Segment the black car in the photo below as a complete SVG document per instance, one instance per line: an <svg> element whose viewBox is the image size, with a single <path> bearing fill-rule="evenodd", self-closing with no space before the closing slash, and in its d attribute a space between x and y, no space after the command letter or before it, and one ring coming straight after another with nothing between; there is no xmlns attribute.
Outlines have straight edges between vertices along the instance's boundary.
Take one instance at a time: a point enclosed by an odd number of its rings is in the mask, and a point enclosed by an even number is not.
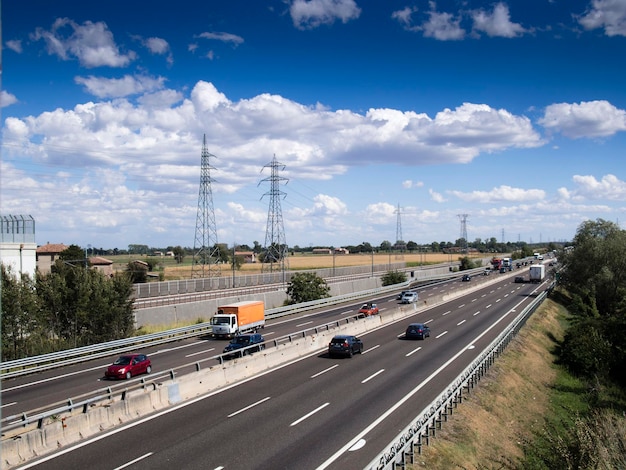
<svg viewBox="0 0 626 470"><path fill-rule="evenodd" d="M260 351L265 349L263 335L255 333L256 334L247 334L235 336L224 349L222 353L232 353L228 356L242 355L246 355L256 351Z"/></svg>
<svg viewBox="0 0 626 470"><path fill-rule="evenodd" d="M461 280L464 282L472 281L471 280L471 276L468 274L464 274L466 275L463 275Z"/></svg>
<svg viewBox="0 0 626 470"><path fill-rule="evenodd" d="M410 339L424 339L430 336L430 329L427 325L420 323L412 323L408 325L405 334L405 338Z"/></svg>
<svg viewBox="0 0 626 470"><path fill-rule="evenodd" d="M355 336L347 335L338 335L333 337L329 344L328 351L329 358L338 355L352 357L356 353L361 353L363 349L363 342Z"/></svg>
<svg viewBox="0 0 626 470"><path fill-rule="evenodd" d="M514 278L514 282L517 283L525 283L525 278L521 276L517 276Z"/></svg>

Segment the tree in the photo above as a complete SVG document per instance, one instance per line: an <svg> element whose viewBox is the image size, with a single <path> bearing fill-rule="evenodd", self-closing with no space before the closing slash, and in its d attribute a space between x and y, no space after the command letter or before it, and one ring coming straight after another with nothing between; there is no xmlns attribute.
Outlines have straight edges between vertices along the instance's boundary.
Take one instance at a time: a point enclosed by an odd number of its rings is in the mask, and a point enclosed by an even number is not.
<svg viewBox="0 0 626 470"><path fill-rule="evenodd" d="M87 260L85 251L77 245L72 244L62 252L59 255L59 259L67 263L78 266L86 266Z"/></svg>
<svg viewBox="0 0 626 470"><path fill-rule="evenodd" d="M27 275L23 274L20 280L12 271L11 267L0 263L2 285L1 289L2 341L2 357L4 361L40 354L42 337L45 332L41 327L38 304L33 280Z"/></svg>
<svg viewBox="0 0 626 470"><path fill-rule="evenodd" d="M480 264L477 265L477 262L472 261L469 257L465 256L459 259L460 262L459 271L461 271L475 268L480 266Z"/></svg>
<svg viewBox="0 0 626 470"><path fill-rule="evenodd" d="M136 261L132 261L127 264L126 268L126 272L128 276L132 283L136 284L143 283L147 283L148 266Z"/></svg>
<svg viewBox="0 0 626 470"><path fill-rule="evenodd" d="M380 243L380 250L386 252L391 250L392 246L391 242L390 242L386 240Z"/></svg>
<svg viewBox="0 0 626 470"><path fill-rule="evenodd" d="M383 286L393 285L406 282L407 278L405 273L400 271L388 271L381 277L381 281Z"/></svg>
<svg viewBox="0 0 626 470"><path fill-rule="evenodd" d="M623 366L626 361L626 255L626 231L620 229L615 223L601 219L583 222L579 227L573 241L574 248L569 253L560 253L561 263L565 267L560 274L560 283L567 291L572 298L568 307L573 316L572 324L568 329L560 346L559 355L560 361L568 366L572 372L585 377L609 377L626 386L626 371Z"/></svg>
<svg viewBox="0 0 626 470"><path fill-rule="evenodd" d="M324 279L311 272L305 272L303 273L296 273L291 279L286 292L290 299L289 304L295 304L330 297L330 288Z"/></svg>
<svg viewBox="0 0 626 470"><path fill-rule="evenodd" d="M172 250L175 259L178 264L184 263L183 262L185 256L185 252L184 249L180 246L175 246Z"/></svg>
<svg viewBox="0 0 626 470"><path fill-rule="evenodd" d="M406 245L407 250L410 252L416 251L418 248L417 242L409 241Z"/></svg>

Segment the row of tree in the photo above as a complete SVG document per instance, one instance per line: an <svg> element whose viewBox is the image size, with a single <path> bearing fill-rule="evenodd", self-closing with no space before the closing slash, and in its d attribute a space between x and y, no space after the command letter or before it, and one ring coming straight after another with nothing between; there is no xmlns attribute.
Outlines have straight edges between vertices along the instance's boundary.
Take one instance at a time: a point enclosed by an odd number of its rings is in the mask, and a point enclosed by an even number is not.
<svg viewBox="0 0 626 470"><path fill-rule="evenodd" d="M622 230L615 223L601 219L581 224L574 239L571 250L566 250L560 257L565 267L560 274L560 284L563 288L569 311L572 315L572 322L560 347L559 358L573 373L587 378L614 381L626 388L626 231Z"/></svg>
<svg viewBox="0 0 626 470"><path fill-rule="evenodd" d="M7 267L1 265L2 287L1 295L2 319L2 361L36 355L128 337L134 333L134 323L132 293L133 285L131 276L126 272L108 276L86 266L74 249L62 253L60 258L52 267L50 274L44 275L38 272L34 280L25 274L20 278Z"/></svg>

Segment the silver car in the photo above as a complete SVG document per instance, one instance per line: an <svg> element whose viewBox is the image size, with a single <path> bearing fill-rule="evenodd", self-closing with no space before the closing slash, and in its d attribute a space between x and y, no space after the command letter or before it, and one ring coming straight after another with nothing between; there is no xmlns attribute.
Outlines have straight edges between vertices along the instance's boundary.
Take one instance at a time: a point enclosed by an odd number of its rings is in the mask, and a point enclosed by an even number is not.
<svg viewBox="0 0 626 470"><path fill-rule="evenodd" d="M403 294L401 300L400 298L400 303L405 304L407 304L417 302L418 298L418 294L414 292L408 292L404 294Z"/></svg>

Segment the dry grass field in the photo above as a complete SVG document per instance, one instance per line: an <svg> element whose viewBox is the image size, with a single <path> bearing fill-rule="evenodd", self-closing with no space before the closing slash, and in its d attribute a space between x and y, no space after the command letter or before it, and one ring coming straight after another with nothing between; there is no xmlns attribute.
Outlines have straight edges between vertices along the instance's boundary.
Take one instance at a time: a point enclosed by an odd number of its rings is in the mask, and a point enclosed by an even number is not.
<svg viewBox="0 0 626 470"><path fill-rule="evenodd" d="M458 262L460 255L452 255L440 253L424 253L384 254L380 253L375 255L367 254L329 255L297 254L288 258L288 269L293 271L315 269L367 265L382 265L393 263L403 262L413 266L435 264L449 262ZM164 280L186 279L191 277L191 265L178 266L174 265L164 267ZM236 275L256 274L261 272L262 267L261 263L246 263L237 271ZM225 274L230 273L230 265L226 265L221 269Z"/></svg>

